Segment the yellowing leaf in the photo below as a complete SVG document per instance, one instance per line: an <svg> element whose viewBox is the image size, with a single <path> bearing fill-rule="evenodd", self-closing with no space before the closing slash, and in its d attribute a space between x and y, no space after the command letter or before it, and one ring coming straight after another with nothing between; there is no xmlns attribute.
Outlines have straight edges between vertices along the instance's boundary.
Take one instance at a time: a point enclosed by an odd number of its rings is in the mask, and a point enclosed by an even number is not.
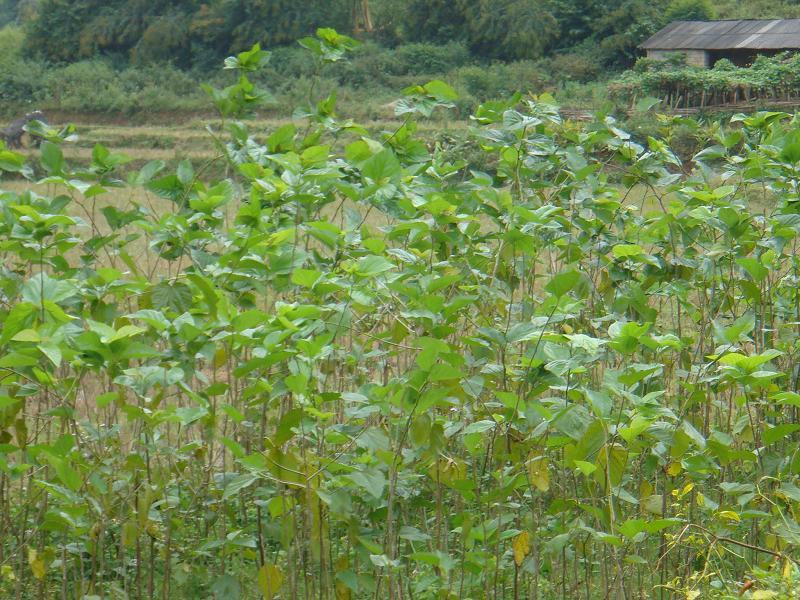
<svg viewBox="0 0 800 600"><path fill-rule="evenodd" d="M525 558L531 552L530 539L530 535L528 531L523 531L515 537L512 545L515 563L518 567L521 566Z"/></svg>
<svg viewBox="0 0 800 600"><path fill-rule="evenodd" d="M429 469L428 473L431 478L447 486L452 486L456 482L466 479L467 475L467 471L466 464L459 460L445 458L443 457Z"/></svg>
<svg viewBox="0 0 800 600"><path fill-rule="evenodd" d="M528 474L530 483L542 492L548 491L550 486L550 475L548 465L548 461L546 457L537 457L528 461L527 466Z"/></svg>
<svg viewBox="0 0 800 600"><path fill-rule="evenodd" d="M351 591L346 584L341 581L336 581L335 586L335 596L336 600L351 600Z"/></svg>
<svg viewBox="0 0 800 600"><path fill-rule="evenodd" d="M259 569L258 576L258 582L259 588L264 596L265 600L272 600L278 593L284 578L282 573L276 565L270 564L266 564Z"/></svg>
<svg viewBox="0 0 800 600"><path fill-rule="evenodd" d="M681 472L682 468L681 464L678 462L672 462L667 468L666 473L673 477L677 475Z"/></svg>
<svg viewBox="0 0 800 600"><path fill-rule="evenodd" d="M795 571L792 561L786 560L783 567L782 572L782 578L788 580L794 578Z"/></svg>
<svg viewBox="0 0 800 600"><path fill-rule="evenodd" d="M225 365L228 357L226 349L223 347L219 347L214 354L213 363L214 368L220 368Z"/></svg>
<svg viewBox="0 0 800 600"><path fill-rule="evenodd" d="M46 567L43 559L39 556L37 551L33 548L29 548L28 553L28 562L33 575L37 579L41 580L45 577L46 571Z"/></svg>
<svg viewBox="0 0 800 600"><path fill-rule="evenodd" d="M682 489L678 490L679 489L672 490L672 495L678 499L682 499L694 489L694 483L687 483Z"/></svg>
<svg viewBox="0 0 800 600"><path fill-rule="evenodd" d="M733 511L729 511L720 511L715 515L719 518L724 518L739 522L741 521L739 514Z"/></svg>
<svg viewBox="0 0 800 600"><path fill-rule="evenodd" d="M767 590L757 590L751 596L753 600L769 600L778 596L778 593L773 591Z"/></svg>

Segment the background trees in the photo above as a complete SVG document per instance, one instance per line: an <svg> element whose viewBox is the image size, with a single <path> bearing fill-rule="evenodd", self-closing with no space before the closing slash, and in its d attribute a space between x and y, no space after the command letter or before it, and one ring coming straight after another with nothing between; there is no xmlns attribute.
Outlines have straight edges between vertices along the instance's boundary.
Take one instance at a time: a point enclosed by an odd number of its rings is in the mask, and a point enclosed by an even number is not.
<svg viewBox="0 0 800 600"><path fill-rule="evenodd" d="M292 0L114 0L5 0L0 2L0 22L16 21L25 23L28 46L33 52L52 62L68 62L102 54L123 62L141 63L169 61L184 67L208 64L231 52L239 51L256 41L267 47L293 44L295 40L324 25L389 44L423 42L442 44L455 41L464 42L477 58L508 60L533 59L578 48L591 51L608 64L629 63L636 45L666 21L665 14L698 19L709 13L706 0L612 0L608 2L564 0L388 0L306 0L300 3Z"/></svg>
<svg viewBox="0 0 800 600"><path fill-rule="evenodd" d="M221 58L258 42L265 48L294 47L295 40L312 33L319 27L330 27L389 48L416 43L443 45L462 43L476 62L552 59L561 65L586 64L590 73L631 66L639 54L638 45L665 24L676 19L799 17L800 5L797 0L739 2L732 0L720 0L713 4L707 0L250 0L0 0L0 24L15 23L23 26L28 54L56 65L101 57L118 67L170 63L182 69L195 69L205 72ZM585 80L571 76L568 67L564 80Z"/></svg>
<svg viewBox="0 0 800 600"><path fill-rule="evenodd" d="M109 2L93 0L39 0L26 22L28 44L31 50L52 62L72 61L100 54L137 63L170 61L182 66L192 66L196 64L218 59L223 54L240 50L257 41L268 47L288 44L324 25L347 30L351 28L352 0L311 0L300 2L289 0L213 0L209 2L194 0L113 0ZM5 2L6 14L13 14L13 2Z"/></svg>
<svg viewBox="0 0 800 600"><path fill-rule="evenodd" d="M673 0L670 4L664 16L666 21L681 20L706 20L715 18L715 12L711 4L708 0Z"/></svg>

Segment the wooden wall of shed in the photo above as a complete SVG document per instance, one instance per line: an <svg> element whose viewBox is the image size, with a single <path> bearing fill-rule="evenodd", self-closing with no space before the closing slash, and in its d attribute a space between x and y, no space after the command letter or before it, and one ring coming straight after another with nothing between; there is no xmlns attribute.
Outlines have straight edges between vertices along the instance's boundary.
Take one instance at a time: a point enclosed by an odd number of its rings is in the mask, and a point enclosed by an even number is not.
<svg viewBox="0 0 800 600"><path fill-rule="evenodd" d="M673 50L648 50L647 53L648 58L652 58L656 60L665 60L671 55L678 53L686 55L686 64L701 67L709 67L709 52L704 50L680 49Z"/></svg>

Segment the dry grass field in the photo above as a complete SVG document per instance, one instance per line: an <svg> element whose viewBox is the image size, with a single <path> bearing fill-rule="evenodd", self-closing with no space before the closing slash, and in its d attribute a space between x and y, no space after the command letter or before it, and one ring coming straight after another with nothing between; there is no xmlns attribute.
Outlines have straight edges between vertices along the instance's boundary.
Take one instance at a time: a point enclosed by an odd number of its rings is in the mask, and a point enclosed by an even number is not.
<svg viewBox="0 0 800 600"><path fill-rule="evenodd" d="M101 124L86 117L71 118L55 115L52 121L54 125L75 124L79 140L64 147L65 157L78 163L89 161L94 144L102 144L114 152L124 154L131 159L130 166L136 168L151 160L162 160L168 163L188 159L195 163L209 160L215 156L211 131L219 131L221 126L219 119L207 118L194 118L171 124L167 123L150 124L113 122ZM422 136L431 139L449 132L464 132L469 123L465 121L432 121L419 124L418 131ZM265 137L277 128L290 122L290 118L255 119L248 124L257 137ZM377 120L361 124L368 132L377 134L382 131L394 131L403 123L398 120ZM26 148L21 151L26 154L36 154L36 149Z"/></svg>

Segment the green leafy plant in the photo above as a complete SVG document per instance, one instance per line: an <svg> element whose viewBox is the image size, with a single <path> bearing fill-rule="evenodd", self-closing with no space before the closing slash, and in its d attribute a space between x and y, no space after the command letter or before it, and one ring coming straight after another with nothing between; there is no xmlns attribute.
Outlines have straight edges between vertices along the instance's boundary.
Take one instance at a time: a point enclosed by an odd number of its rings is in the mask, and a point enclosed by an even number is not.
<svg viewBox="0 0 800 600"><path fill-rule="evenodd" d="M610 96L629 101L647 95L658 97L672 107L701 107L741 103L766 103L787 100L797 94L798 78L798 55L793 53L782 53L774 57L758 56L750 67L736 67L728 59L721 59L710 69L685 65L685 57L678 56L679 60L655 61L643 58L634 70L625 72L610 85Z"/></svg>
<svg viewBox="0 0 800 600"><path fill-rule="evenodd" d="M457 94L440 80L406 89L399 128L375 134L335 114L335 97L313 98L294 121L264 132L244 119L255 105L250 78L267 57L257 46L225 62L237 72L239 91L212 93L227 128L211 131L225 178L210 177L207 164L151 162L132 170L128 158L97 144L88 165L76 167L64 156L74 130L37 129L45 138L35 169L14 151L0 150L0 170L30 179L30 190L0 192L0 577L0 596L12 598L450 598L751 597L790 597L797 590L800 492L797 354L800 329L797 117L775 111L736 116L729 125L695 130L704 147L685 164L667 142L682 123L664 118L661 135L638 139L606 115L586 124L564 120L551 97L513 97L479 106L468 135L495 166L488 174L419 137L416 121L453 104ZM325 30L308 46L320 62L345 60L350 41ZM115 204L118 188L131 194Z"/></svg>

